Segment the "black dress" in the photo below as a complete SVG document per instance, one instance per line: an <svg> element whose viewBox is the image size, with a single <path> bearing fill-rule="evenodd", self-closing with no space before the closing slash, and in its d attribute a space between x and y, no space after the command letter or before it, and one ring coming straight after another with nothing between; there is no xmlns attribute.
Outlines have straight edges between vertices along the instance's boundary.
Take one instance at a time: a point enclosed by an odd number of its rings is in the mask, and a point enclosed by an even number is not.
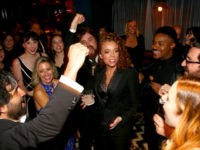
<svg viewBox="0 0 200 150"><path fill-rule="evenodd" d="M33 89L31 81L32 75L32 71L28 69L19 57L18 56L19 63L20 61L22 75L23 77L23 81L24 85L28 91L32 91ZM27 117L28 121L30 119L32 119L36 117L36 111L37 113L34 102L33 97L26 95L27 111Z"/></svg>
<svg viewBox="0 0 200 150"><path fill-rule="evenodd" d="M140 34L137 38L137 44L138 42L137 46L133 47L135 48L127 47L126 47L129 54L132 62L135 68L139 69L141 67L144 56L145 48L144 37L141 35ZM121 36L125 41L127 38L124 34L123 36Z"/></svg>

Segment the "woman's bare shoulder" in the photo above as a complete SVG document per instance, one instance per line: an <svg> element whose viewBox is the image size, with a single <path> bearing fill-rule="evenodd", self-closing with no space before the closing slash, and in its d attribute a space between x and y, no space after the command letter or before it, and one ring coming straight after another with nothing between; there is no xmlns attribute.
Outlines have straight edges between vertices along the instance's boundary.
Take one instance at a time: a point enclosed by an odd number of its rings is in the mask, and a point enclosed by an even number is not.
<svg viewBox="0 0 200 150"><path fill-rule="evenodd" d="M38 97L42 98L40 97L46 96L44 97L48 96L44 89L41 85L42 84L39 84L35 86L33 91L33 95L34 99L37 99Z"/></svg>
<svg viewBox="0 0 200 150"><path fill-rule="evenodd" d="M34 91L36 92L40 91L41 93L41 91L44 92L44 88L42 87L40 83L38 84L34 87Z"/></svg>

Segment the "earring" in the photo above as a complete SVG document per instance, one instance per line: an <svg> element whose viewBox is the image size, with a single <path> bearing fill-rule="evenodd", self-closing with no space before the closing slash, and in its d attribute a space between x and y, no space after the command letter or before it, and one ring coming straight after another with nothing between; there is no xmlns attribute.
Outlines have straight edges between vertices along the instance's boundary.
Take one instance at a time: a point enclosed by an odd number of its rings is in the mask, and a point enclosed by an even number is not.
<svg viewBox="0 0 200 150"><path fill-rule="evenodd" d="M100 53L99 56L101 60L102 58L101 54Z"/></svg>

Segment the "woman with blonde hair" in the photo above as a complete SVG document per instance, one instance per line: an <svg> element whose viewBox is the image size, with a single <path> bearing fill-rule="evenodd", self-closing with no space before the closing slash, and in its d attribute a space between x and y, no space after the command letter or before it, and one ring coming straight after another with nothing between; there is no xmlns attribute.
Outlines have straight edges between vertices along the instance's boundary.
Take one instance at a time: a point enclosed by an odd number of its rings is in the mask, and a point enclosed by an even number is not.
<svg viewBox="0 0 200 150"><path fill-rule="evenodd" d="M32 76L32 84L34 88L33 96L35 105L38 112L42 110L42 109L47 103L49 99L49 96L51 96L53 92L55 87L57 86L58 80L58 73L56 68L53 62L50 58L42 56L43 57L39 57L36 62L35 65Z"/></svg>
<svg viewBox="0 0 200 150"><path fill-rule="evenodd" d="M133 64L138 70L141 67L143 58L144 56L145 46L144 39L143 35L140 34L137 23L135 20L131 20L127 22L125 28L125 35L121 36L125 41L125 45L130 55Z"/></svg>
<svg viewBox="0 0 200 150"><path fill-rule="evenodd" d="M199 150L200 148L200 78L189 76L185 77L182 77L172 85L172 86L169 90L168 94L163 95L159 101L163 104L163 108L165 113L164 118L165 116L165 122L169 125L173 127L175 127L175 129L165 144L163 144L163 150Z"/></svg>

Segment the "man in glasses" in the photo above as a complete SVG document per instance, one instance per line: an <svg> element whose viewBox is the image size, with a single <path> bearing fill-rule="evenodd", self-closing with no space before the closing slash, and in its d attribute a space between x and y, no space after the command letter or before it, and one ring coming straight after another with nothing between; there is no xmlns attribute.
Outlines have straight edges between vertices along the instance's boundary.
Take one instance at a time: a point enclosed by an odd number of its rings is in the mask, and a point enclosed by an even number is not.
<svg viewBox="0 0 200 150"><path fill-rule="evenodd" d="M189 50L187 54L182 62L182 64L181 64L184 69L184 74L187 75L193 75L199 77L200 77L200 43L196 42L194 42L192 47Z"/></svg>
<svg viewBox="0 0 200 150"><path fill-rule="evenodd" d="M18 121L21 116L25 113L25 102L23 98L26 93L19 88L17 82L12 75L6 72L2 71L0 73L0 149L3 150L13 149L18 150L27 149L38 148L40 144L53 138L60 132L67 117L78 101L80 94L83 90L83 87L76 82L75 81L77 73L79 69L82 65L85 59L85 56L88 55L89 50L86 47L79 43L70 46L69 53L68 52L69 61L64 73L61 77L59 81L60 81L48 103L41 113L34 119L26 123L19 123Z"/></svg>
<svg viewBox="0 0 200 150"><path fill-rule="evenodd" d="M196 41L192 44L192 46L189 50L187 54L184 58L181 64L181 65L184 69L184 75L190 75L200 77L200 43ZM155 114L153 118L155 123L156 131L159 134L166 137L169 137L173 131L173 128L167 125L164 121L162 117L161 117L157 114ZM170 86L165 84L165 85L162 86L159 92L159 95L163 95L163 94L167 93L170 87Z"/></svg>

